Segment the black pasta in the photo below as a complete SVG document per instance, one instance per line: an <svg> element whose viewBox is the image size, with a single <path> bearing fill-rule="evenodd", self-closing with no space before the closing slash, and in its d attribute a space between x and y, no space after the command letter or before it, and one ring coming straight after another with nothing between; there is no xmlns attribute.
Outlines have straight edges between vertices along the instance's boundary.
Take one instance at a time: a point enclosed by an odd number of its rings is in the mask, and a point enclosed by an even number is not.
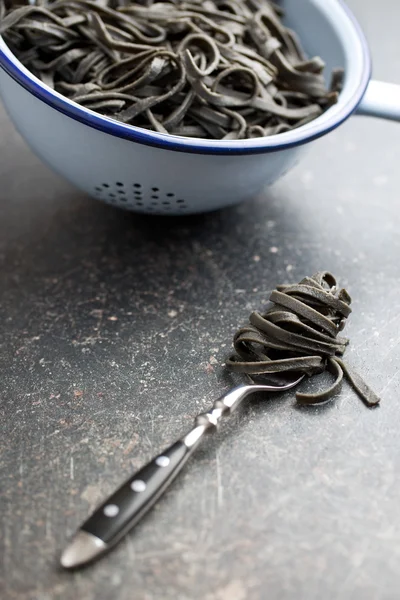
<svg viewBox="0 0 400 600"><path fill-rule="evenodd" d="M270 295L271 305L263 315L255 311L249 316L250 324L238 330L234 337L235 354L227 362L227 366L234 371L247 374L254 378L273 373L296 372L311 376L327 370L335 376L335 382L324 391L313 394L297 392L296 399L300 404L316 404L325 402L340 392L344 375L367 407L376 406L381 399L369 388L362 378L347 366L341 358L350 340L337 336L344 327L351 310L350 305L351 299L346 290L338 288L335 277L328 272L320 272L310 277L306 277L299 284L278 286Z"/></svg>
<svg viewBox="0 0 400 600"><path fill-rule="evenodd" d="M231 140L267 136L289 131L316 118L337 101L343 73L339 68L333 74L331 87L327 88L323 74L324 62L318 57L308 59L295 33L281 23L282 10L269 0L139 0L0 0L0 33L19 60L47 85L75 102L116 120L163 133L191 137Z"/></svg>

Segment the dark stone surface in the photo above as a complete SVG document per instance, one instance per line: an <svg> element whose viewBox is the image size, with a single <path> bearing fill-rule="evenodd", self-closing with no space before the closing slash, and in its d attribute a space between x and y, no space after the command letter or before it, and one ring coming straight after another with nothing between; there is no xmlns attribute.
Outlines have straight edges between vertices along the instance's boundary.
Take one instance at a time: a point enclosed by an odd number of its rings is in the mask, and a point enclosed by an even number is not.
<svg viewBox="0 0 400 600"><path fill-rule="evenodd" d="M1 405L1 485L2 599L159 600L309 600L332 599L395 600L399 599L400 521L399 361L400 256L399 162L400 126L357 117L314 145L301 164L259 200L224 212L196 218L158 219L125 214L85 198L41 164L28 150L2 111L0 115ZM136 468L186 430L197 411L208 406L232 381L221 366L230 347L232 334L254 308L262 307L273 285L284 280L294 281L325 267L340 276L354 298L354 310L346 330L352 341L346 357L384 397L380 409L368 411L347 387L336 401L322 409L297 410L291 393L264 402L258 399L226 423L217 437L209 439L158 506L111 554L87 570L72 574L58 570L58 558L67 538L100 500ZM399 3L386 1L353 0L351 4L366 30L375 59L375 77L400 80L398 44Z"/></svg>

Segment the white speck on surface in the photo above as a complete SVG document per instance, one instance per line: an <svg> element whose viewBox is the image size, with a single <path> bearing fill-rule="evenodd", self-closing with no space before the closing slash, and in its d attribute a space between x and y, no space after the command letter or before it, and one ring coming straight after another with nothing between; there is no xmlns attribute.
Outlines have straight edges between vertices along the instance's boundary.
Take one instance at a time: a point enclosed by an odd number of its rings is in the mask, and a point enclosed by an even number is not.
<svg viewBox="0 0 400 600"><path fill-rule="evenodd" d="M276 224L276 222L272 220L268 220L267 223L267 227L270 229L274 228Z"/></svg>
<svg viewBox="0 0 400 600"><path fill-rule="evenodd" d="M171 318L175 318L178 314L178 312L176 310L172 309L168 311L168 316Z"/></svg>
<svg viewBox="0 0 400 600"><path fill-rule="evenodd" d="M120 586L122 580L122 576L118 573L114 573L111 578L112 585L115 587Z"/></svg>
<svg viewBox="0 0 400 600"><path fill-rule="evenodd" d="M94 509L96 505L98 505L103 498L104 501L104 496L103 496L101 488L99 485L95 485L89 484L83 491L81 494L81 498L89 503L90 509Z"/></svg>
<svg viewBox="0 0 400 600"><path fill-rule="evenodd" d="M253 257L253 261L256 262L260 262L261 258L259 255L254 255Z"/></svg>
<svg viewBox="0 0 400 600"><path fill-rule="evenodd" d="M108 504L110 505L106 505L103 511L105 516L110 517L115 517L119 512L119 508L117 505L113 504Z"/></svg>
<svg viewBox="0 0 400 600"><path fill-rule="evenodd" d="M293 269L294 268L293 265L289 264L286 267L286 271L289 272L291 272Z"/></svg>
<svg viewBox="0 0 400 600"><path fill-rule="evenodd" d="M118 319L119 318L115 316L112 316L108 317L108 320L111 321L117 321Z"/></svg>
<svg viewBox="0 0 400 600"><path fill-rule="evenodd" d="M274 254L278 253L279 249L275 246L273 246L269 248L270 253Z"/></svg>
<svg viewBox="0 0 400 600"><path fill-rule="evenodd" d="M214 364L214 365L218 363L217 359L213 356L210 356L209 361L210 364Z"/></svg>

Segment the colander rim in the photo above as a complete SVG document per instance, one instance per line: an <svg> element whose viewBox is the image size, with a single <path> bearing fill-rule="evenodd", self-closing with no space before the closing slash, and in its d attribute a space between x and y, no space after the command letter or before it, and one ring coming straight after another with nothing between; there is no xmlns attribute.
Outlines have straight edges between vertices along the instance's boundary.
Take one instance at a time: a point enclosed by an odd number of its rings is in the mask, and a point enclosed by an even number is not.
<svg viewBox="0 0 400 600"><path fill-rule="evenodd" d="M75 103L47 86L22 65L12 53L0 35L0 67L15 81L40 100L63 114L104 133L145 145L168 150L201 154L213 154L238 155L269 153L296 147L323 136L338 127L354 113L362 100L371 77L371 59L368 44L362 29L354 15L343 0L336 0L336 5L340 6L353 26L355 40L357 40L360 57L359 82L352 96L344 103L339 102L315 120L299 128L289 132L267 137L244 140L213 140L183 137L155 132L132 125L127 125L102 115Z"/></svg>

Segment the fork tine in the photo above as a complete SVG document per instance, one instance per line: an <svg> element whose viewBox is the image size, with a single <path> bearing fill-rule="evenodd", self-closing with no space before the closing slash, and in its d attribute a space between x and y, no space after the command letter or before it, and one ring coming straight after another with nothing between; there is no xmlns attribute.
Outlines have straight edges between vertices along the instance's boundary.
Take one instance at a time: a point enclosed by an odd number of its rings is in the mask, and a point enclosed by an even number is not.
<svg viewBox="0 0 400 600"><path fill-rule="evenodd" d="M291 372L289 373L280 373L272 374L247 376L250 381L252 385L258 385L273 386L277 388L282 388L282 390L289 389L297 385L306 375L296 372Z"/></svg>

